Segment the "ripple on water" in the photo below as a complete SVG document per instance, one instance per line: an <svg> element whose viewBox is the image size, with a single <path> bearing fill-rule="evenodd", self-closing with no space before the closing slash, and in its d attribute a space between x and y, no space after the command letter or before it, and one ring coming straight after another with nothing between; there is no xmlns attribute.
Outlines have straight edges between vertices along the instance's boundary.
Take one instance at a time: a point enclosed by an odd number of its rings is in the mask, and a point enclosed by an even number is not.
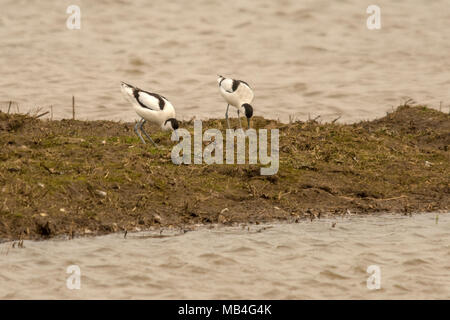
<svg viewBox="0 0 450 320"><path fill-rule="evenodd" d="M158 263L158 267L162 268L173 269L178 269L183 267L188 263L180 261L177 259L170 259L170 261L159 264Z"/></svg>
<svg viewBox="0 0 450 320"><path fill-rule="evenodd" d="M415 259L410 259L403 262L402 264L406 266L413 266L424 265L428 265L429 263L429 262L420 258L413 258Z"/></svg>
<svg viewBox="0 0 450 320"><path fill-rule="evenodd" d="M327 270L320 272L320 275L327 278L335 280L342 280L349 279L349 277L342 275L336 272L334 272L330 270Z"/></svg>
<svg viewBox="0 0 450 320"><path fill-rule="evenodd" d="M240 264L236 260L232 258L226 257L221 256L221 257L212 260L209 262L215 265L222 266L228 266Z"/></svg>
<svg viewBox="0 0 450 320"><path fill-rule="evenodd" d="M240 246L236 247L226 251L226 252L239 253L253 253L254 251L255 250L251 248L246 246Z"/></svg>
<svg viewBox="0 0 450 320"><path fill-rule="evenodd" d="M161 239L138 237L126 240L115 235L65 241L26 242L27 249L12 249L0 258L0 297L7 298L130 298L205 299L218 298L240 299L245 298L257 299L312 298L449 298L450 267L448 263L450 236L450 214L440 216L439 225L427 223L430 216L425 214L406 219L397 219L389 215L354 219L345 222L350 231L329 232L329 221L316 221L306 224L271 224L270 232L252 233L236 228L222 228L217 232L201 229L181 236ZM82 290L75 293L65 289L66 267L72 264L80 265L82 275ZM367 267L374 264L381 267L382 290L367 290ZM426 234L426 239L418 237L414 233Z"/></svg>

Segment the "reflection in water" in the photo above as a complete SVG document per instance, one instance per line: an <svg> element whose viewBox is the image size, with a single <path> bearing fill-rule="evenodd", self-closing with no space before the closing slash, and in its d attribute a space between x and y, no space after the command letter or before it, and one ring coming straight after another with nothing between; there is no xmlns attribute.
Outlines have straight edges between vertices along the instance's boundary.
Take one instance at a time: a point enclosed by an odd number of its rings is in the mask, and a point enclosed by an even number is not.
<svg viewBox="0 0 450 320"><path fill-rule="evenodd" d="M66 299L93 298L202 299L263 299L350 298L354 299L395 298L403 299L420 298L450 298L450 214L439 214L438 222L435 214L423 214L407 217L398 215L358 216L307 221L296 224L276 224L245 227L202 227L195 231L180 234L176 231L165 230L160 238L159 231L128 234L126 239L120 234L66 241L56 240L37 242L25 241L23 249L12 248L10 243L0 244L0 299L29 298L62 298ZM69 290L66 286L66 267L77 264L81 271L81 290ZM381 273L381 289L367 290L367 268L371 265L379 266Z"/></svg>

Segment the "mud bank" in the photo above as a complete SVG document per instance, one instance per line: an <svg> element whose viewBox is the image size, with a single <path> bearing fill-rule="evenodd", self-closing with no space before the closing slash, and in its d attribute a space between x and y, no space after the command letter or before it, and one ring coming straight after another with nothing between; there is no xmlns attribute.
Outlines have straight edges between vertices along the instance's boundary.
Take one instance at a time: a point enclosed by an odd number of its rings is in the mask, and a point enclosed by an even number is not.
<svg viewBox="0 0 450 320"><path fill-rule="evenodd" d="M450 206L449 168L450 118L448 114L420 106L402 106L380 119L352 124L322 123L313 121L285 124L256 117L252 121L252 128L280 129L279 172L272 176L260 176L260 165L174 165L170 156L173 144L167 133L151 133L160 148L142 144L132 130L134 123L65 120L59 121L40 120L28 115L0 113L0 238L13 240L24 239L41 239L63 235L70 237L125 231L143 230L152 227L189 229L196 224L219 223L223 224L260 223L276 220L294 222L303 219L319 219L324 216L357 213L395 212L408 215L413 212L448 211ZM203 130L210 128L225 129L225 120L212 119L203 123ZM180 125L192 132L192 122L185 122ZM154 128L148 126L147 131L154 132ZM238 122L234 118L232 124L236 127Z"/></svg>

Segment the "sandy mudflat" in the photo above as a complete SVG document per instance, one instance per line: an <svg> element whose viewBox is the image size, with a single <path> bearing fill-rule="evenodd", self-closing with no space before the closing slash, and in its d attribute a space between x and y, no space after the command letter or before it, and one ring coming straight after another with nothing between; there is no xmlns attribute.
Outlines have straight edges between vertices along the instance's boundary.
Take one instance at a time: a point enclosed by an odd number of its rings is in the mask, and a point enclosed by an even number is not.
<svg viewBox="0 0 450 320"><path fill-rule="evenodd" d="M366 4L356 0L338 1L210 1L125 1L64 1L48 0L38 2L3 0L0 24L0 106L4 112L9 100L17 101L22 112L36 106L54 106L55 118L70 117L71 95L77 97L77 116L81 119L110 119L130 121L136 117L121 95L118 84L123 80L168 96L177 108L179 117L187 119L193 116L218 118L224 115L225 105L218 93L215 78L217 73L246 80L255 88L256 97L254 103L257 115L286 121L291 113L303 120L320 114L324 120L343 115L340 121L349 122L382 116L405 96L438 108L441 100L446 111L450 102L448 70L450 66L450 12L447 0L427 1L423 0L377 1L382 13L382 30L370 32L366 27ZM66 28L66 7L74 3L81 7L81 30L71 31Z"/></svg>
<svg viewBox="0 0 450 320"><path fill-rule="evenodd" d="M296 122L288 125L256 117L251 121L254 128L278 128L280 132L279 171L274 175L261 175L261 164L195 164L175 165L171 159L171 151L174 144L165 132L156 133L148 128L160 148L142 144L133 131L133 123L121 123L109 121L43 121L22 115L0 113L0 145L4 146L0 158L0 238L15 239L47 238L59 235L87 235L144 229L157 226L182 228L198 224L220 223L227 225L238 223L259 223L276 220L293 222L354 213L396 212L402 214L443 210L448 211L450 204L448 179L449 165L450 115L423 107L402 107L382 119L350 125L334 124L320 124L314 121ZM225 120L210 120L204 123L204 128L225 128ZM185 122L181 125L193 132L192 124ZM232 125L238 126L233 118Z"/></svg>

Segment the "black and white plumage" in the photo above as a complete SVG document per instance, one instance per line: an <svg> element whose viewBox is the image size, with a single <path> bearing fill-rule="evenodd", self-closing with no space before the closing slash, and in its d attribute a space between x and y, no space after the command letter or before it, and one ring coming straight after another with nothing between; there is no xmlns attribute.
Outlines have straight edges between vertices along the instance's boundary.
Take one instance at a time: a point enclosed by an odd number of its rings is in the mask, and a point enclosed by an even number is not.
<svg viewBox="0 0 450 320"><path fill-rule="evenodd" d="M245 81L228 78L219 75L217 80L219 85L219 89L221 94L228 103L227 110L225 115L229 130L230 126L228 116L228 111L230 105L234 106L237 110L240 125L242 130L240 118L240 110L244 108L245 116L247 117L248 127L250 129L250 119L253 115L253 108L251 104L253 100L254 96L253 90L251 88Z"/></svg>
<svg viewBox="0 0 450 320"><path fill-rule="evenodd" d="M135 111L141 118L141 119L135 126L134 130L144 144L146 143L139 131L143 132L146 137L156 146L156 144L146 132L143 127L146 121L160 126L162 130L176 130L179 126L178 122L175 118L175 110L172 104L164 97L158 94L145 91L126 83L122 82L121 85L121 90L128 101L132 104Z"/></svg>

